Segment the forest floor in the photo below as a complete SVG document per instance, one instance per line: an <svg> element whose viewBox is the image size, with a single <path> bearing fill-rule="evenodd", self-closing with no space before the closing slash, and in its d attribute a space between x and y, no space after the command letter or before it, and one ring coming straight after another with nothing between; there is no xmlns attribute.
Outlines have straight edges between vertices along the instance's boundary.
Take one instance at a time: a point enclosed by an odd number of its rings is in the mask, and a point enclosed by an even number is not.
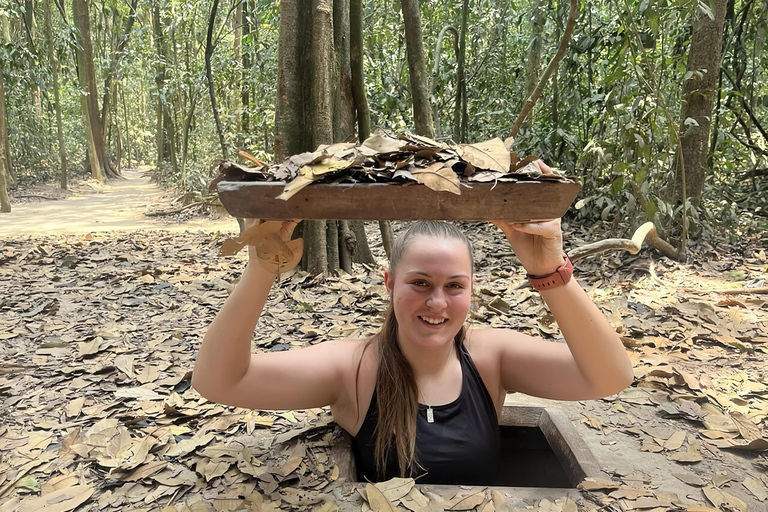
<svg viewBox="0 0 768 512"><path fill-rule="evenodd" d="M576 276L621 335L635 369L636 381L624 392L602 400L565 403L510 395L510 400L562 410L595 455L603 474L582 482L582 490L553 489L535 497L512 489L415 486L412 479L368 486L347 481L339 468L341 437L327 410L264 412L225 407L203 400L189 385L195 353L209 323L238 280L246 256L218 257L218 247L238 229L235 221L217 214L212 219L185 212L173 216L145 218L144 212L173 210L175 195L154 186L139 173L127 173L129 180L102 185L80 183L63 199L14 204L14 212L0 221L0 511L93 511L376 510L537 510L541 512L616 511L764 512L768 503L768 302L764 293L753 293L768 286L768 232L730 245L708 242L694 245L687 264L676 263L644 248L637 256L618 251L578 261ZM274 288L253 340L254 350L288 350L332 338L364 336L378 328L387 296L382 281L385 260L376 231L368 232L379 266L356 266L352 275L312 277L292 270ZM525 286L524 276L495 227L484 223L465 223L464 228L475 245L477 264L476 307L471 321L474 326L505 326L555 340L561 335L537 294ZM605 236L566 221L567 247L578 246ZM54 196L52 188L25 193Z"/></svg>
<svg viewBox="0 0 768 512"><path fill-rule="evenodd" d="M10 191L13 208L11 213L0 216L0 236L19 235L78 233L159 229L170 231L179 231L199 229L209 231L237 231L237 223L221 208L201 206L194 207L174 215L150 216L145 214L179 209L186 205L179 199L182 195L159 187L140 169L126 169L122 171L125 179L102 183L96 180L77 180L69 184L68 190L61 190L56 183L21 187Z"/></svg>

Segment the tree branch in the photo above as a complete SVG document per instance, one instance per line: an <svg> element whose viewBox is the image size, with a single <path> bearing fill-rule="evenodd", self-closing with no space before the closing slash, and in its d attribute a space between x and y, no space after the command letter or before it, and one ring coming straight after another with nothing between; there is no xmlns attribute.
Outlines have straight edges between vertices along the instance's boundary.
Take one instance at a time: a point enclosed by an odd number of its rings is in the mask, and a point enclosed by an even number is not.
<svg viewBox="0 0 768 512"><path fill-rule="evenodd" d="M578 13L578 0L570 0L569 18L562 38L556 54L552 59L542 76L538 84L526 101L523 108L513 126L510 135L512 137L516 137L523 123L542 93L549 79L554 72L559 62L562 58L570 41L575 26Z"/></svg>
<svg viewBox="0 0 768 512"><path fill-rule="evenodd" d="M636 254L641 250L644 240L650 248L651 247L655 249L665 256L676 261L680 260L679 252L671 245L667 242L659 237L655 226L653 222L647 222L638 228L633 235L632 239L607 239L575 248L569 252L569 257L572 261L576 261L592 255L612 250L626 250L632 254Z"/></svg>

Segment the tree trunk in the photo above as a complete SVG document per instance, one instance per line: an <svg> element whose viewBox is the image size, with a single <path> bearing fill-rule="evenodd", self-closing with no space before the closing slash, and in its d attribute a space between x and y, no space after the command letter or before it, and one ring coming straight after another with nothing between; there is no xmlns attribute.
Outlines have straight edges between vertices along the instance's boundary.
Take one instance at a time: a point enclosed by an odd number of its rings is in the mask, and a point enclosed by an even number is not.
<svg viewBox="0 0 768 512"><path fill-rule="evenodd" d="M367 238L363 221L355 220L357 221L349 221L350 227L355 239L354 248L352 255L353 262L358 263L374 263L375 261L370 249Z"/></svg>
<svg viewBox="0 0 768 512"><path fill-rule="evenodd" d="M365 79L363 63L363 15L362 0L350 0L350 54L352 89L358 125L358 142L363 142L370 136L371 128L370 112L368 106L365 85Z"/></svg>
<svg viewBox="0 0 768 512"><path fill-rule="evenodd" d="M406 47L409 69L410 88L414 118L415 132L420 135L434 138L434 128L431 108L428 95L428 79L421 27L421 19L418 0L401 0L401 8L404 20L406 43Z"/></svg>
<svg viewBox="0 0 768 512"><path fill-rule="evenodd" d="M462 15L462 19L459 36L459 49L457 61L457 89L454 112L454 122L453 137L455 142L466 142L467 134L467 108L465 68L466 46L466 42L468 18L468 0L463 0Z"/></svg>
<svg viewBox="0 0 768 512"><path fill-rule="evenodd" d="M88 120L90 126L93 143L94 155L91 157L96 159L101 172L108 177L120 177L118 173L112 167L106 152L104 133L99 112L95 73L90 35L90 23L88 9L88 4L86 0L73 0L73 11L75 24L80 33L80 42L82 49L82 68L86 89L86 97Z"/></svg>
<svg viewBox="0 0 768 512"><path fill-rule="evenodd" d="M35 14L35 4L34 0L24 0L24 13L23 17L24 29L28 47L32 54L39 54L36 47L37 31L37 24ZM36 81L33 81L30 88L32 106L34 106L35 117L34 121L36 129L42 131L43 127L42 99L40 88Z"/></svg>
<svg viewBox="0 0 768 512"><path fill-rule="evenodd" d="M281 4L275 125L275 158L279 162L289 155L314 150L319 144L329 144L354 133L354 104L351 96L351 72L349 58L339 54L349 54L349 23L345 20L348 3L342 0L338 6L330 0L283 0ZM358 237L353 223L331 221L304 221L302 228L305 243L302 268L312 273L332 271L342 266L351 270L351 261L355 256L349 249L367 248L361 222L362 240ZM348 80L342 81L345 72Z"/></svg>
<svg viewBox="0 0 768 512"><path fill-rule="evenodd" d="M124 113L125 135L126 152L127 160L127 167L131 169L131 141L129 129L128 113L125 99L125 95L124 88L121 87L121 96L123 107Z"/></svg>
<svg viewBox="0 0 768 512"><path fill-rule="evenodd" d="M231 21L233 36L233 61L241 65L242 59L243 26L242 22L243 18L244 2L239 0L235 8ZM241 145L242 135L242 109L240 104L242 96L243 82L243 67L235 69L235 78L232 87L233 90L232 97L235 104L234 109L237 113L235 117L235 127L237 134L237 146Z"/></svg>
<svg viewBox="0 0 768 512"><path fill-rule="evenodd" d="M0 138L5 142L4 147L0 156L4 161L5 175L7 181L14 184L17 180L14 171L8 141L8 135L6 113L6 104L4 91L0 91L0 120ZM8 18L5 16L0 16L2 19L3 35L3 39L6 44L11 44L11 39ZM2 82L0 79L0 86L2 86ZM0 64L0 71L2 67Z"/></svg>
<svg viewBox="0 0 768 512"><path fill-rule="evenodd" d="M223 131L222 125L217 106L214 83L211 66L211 59L213 51L212 37L219 0L214 0L212 6L208 24L205 54L205 65L211 103L212 109L224 161L228 158L228 153Z"/></svg>
<svg viewBox="0 0 768 512"><path fill-rule="evenodd" d="M691 40L687 68L690 76L683 84L680 129L681 142L675 160L676 180L675 199L682 204L685 198L690 198L694 204L699 204L706 175L706 160L708 152L711 122L717 81L720 67L723 31L728 0L714 0L711 5L714 16L713 20L698 6L693 15Z"/></svg>
<svg viewBox="0 0 768 512"><path fill-rule="evenodd" d="M81 109L83 116L83 123L85 134L86 154L86 164L90 169L91 177L99 181L104 181L104 176L98 163L98 159L96 155L96 150L92 128L90 121L89 111L89 107L85 91L87 90L87 82L81 38L82 32L79 38L76 34L75 58L79 89L81 93L80 98ZM73 0L72 4L73 10L73 21L77 28L79 19L78 8L78 0Z"/></svg>
<svg viewBox="0 0 768 512"><path fill-rule="evenodd" d="M334 142L341 142L352 139L355 135L356 109L354 94L349 94L352 89L351 46L350 0L333 0L334 65L332 87L333 109L333 128Z"/></svg>
<svg viewBox="0 0 768 512"><path fill-rule="evenodd" d="M327 260L326 265L328 270L331 270L340 268L340 239L339 235L338 222L334 220L330 220L326 222L326 244Z"/></svg>
<svg viewBox="0 0 768 512"><path fill-rule="evenodd" d="M386 254L388 260L391 260L391 252L395 237L391 225L390 221L379 221L382 240L382 244Z"/></svg>
<svg viewBox="0 0 768 512"><path fill-rule="evenodd" d="M105 79L104 92L101 116L101 121L103 126L110 126L110 122L108 116L111 109L110 96L111 96L112 84L117 68L129 41L130 35L136 16L136 7L139 0L135 0L129 5L130 13L124 25L119 42L112 55L109 70Z"/></svg>
<svg viewBox="0 0 768 512"><path fill-rule="evenodd" d="M354 235L350 230L349 222L345 220L341 220L339 223L339 235L340 251L339 249L340 268L348 273L352 273L352 254L354 253L356 241Z"/></svg>
<svg viewBox="0 0 768 512"><path fill-rule="evenodd" d="M308 111L309 75L310 53L307 42L311 35L310 0L281 0L281 6L278 45L278 69L276 99L274 155L276 161L280 162L290 155L312 150L312 134L308 124Z"/></svg>
<svg viewBox="0 0 768 512"><path fill-rule="evenodd" d="M11 211L12 209L7 190L7 182L6 177L7 175L6 158L0 158L0 212L6 213ZM8 141L7 134L0 134L0 154L4 155L8 146ZM0 62L0 98L4 98L5 96L3 80L3 68ZM0 120L4 126L6 120L6 111L5 113L4 103L1 110L0 108Z"/></svg>
<svg viewBox="0 0 768 512"><path fill-rule="evenodd" d="M548 6L548 0L534 0L532 7L532 16L531 20L532 28L531 41L529 45L525 65L525 98L530 97L533 93L539 80L539 73L541 65L541 60L543 48L543 34L546 21ZM533 110L527 120L531 124L534 114Z"/></svg>
<svg viewBox="0 0 768 512"><path fill-rule="evenodd" d="M244 79L241 86L241 102L242 106L241 121L241 130L244 136L249 132L249 114L248 110L250 105L250 84ZM241 15L242 37L247 39L250 34L250 23L249 18L251 10L251 0L243 0L241 6ZM250 60L250 53L241 49L242 59L243 76L249 76L251 63Z"/></svg>
<svg viewBox="0 0 768 512"><path fill-rule="evenodd" d="M162 28L162 22L160 4L160 0L155 0L152 17L153 33L158 59L158 63L155 76L156 92L157 97L156 112L156 149L157 157L156 166L160 167L165 160L165 132L164 99L163 101L165 82L165 71L164 38Z"/></svg>
<svg viewBox="0 0 768 512"><path fill-rule="evenodd" d="M54 94L54 105L56 117L56 124L60 161L60 185L62 189L66 190L68 186L67 181L67 162L66 149L64 143L62 127L62 112L60 100L58 76L59 64L53 45L52 26L50 7L50 0L43 0L45 21L45 32L48 49L48 56L51 69L52 87Z"/></svg>

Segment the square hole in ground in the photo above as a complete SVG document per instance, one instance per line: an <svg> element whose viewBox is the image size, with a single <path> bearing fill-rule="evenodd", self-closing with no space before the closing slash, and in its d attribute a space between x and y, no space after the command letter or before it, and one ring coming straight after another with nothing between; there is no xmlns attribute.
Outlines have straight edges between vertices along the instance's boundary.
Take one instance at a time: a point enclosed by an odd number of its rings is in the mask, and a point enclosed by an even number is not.
<svg viewBox="0 0 768 512"><path fill-rule="evenodd" d="M502 470L497 481L483 484L488 486L542 488L574 488L586 477L599 477L599 465L586 444L564 413L552 408L510 404L504 406L499 424L501 432ZM359 482L349 439L335 447L332 455L340 469L340 476L351 482Z"/></svg>

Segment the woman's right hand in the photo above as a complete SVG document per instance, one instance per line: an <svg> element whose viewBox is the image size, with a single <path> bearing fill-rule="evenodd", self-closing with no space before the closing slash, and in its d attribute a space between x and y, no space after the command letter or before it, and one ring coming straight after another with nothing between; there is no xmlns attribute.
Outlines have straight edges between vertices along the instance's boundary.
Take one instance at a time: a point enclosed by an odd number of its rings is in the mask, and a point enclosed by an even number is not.
<svg viewBox="0 0 768 512"><path fill-rule="evenodd" d="M265 250L265 246L259 244L273 242L278 240L285 244L291 241L292 234L300 219L295 219L283 221L266 221L262 219L244 219L244 223L245 231L242 237L248 241L249 263L259 263L259 252ZM271 252L276 249L270 246L267 250Z"/></svg>

